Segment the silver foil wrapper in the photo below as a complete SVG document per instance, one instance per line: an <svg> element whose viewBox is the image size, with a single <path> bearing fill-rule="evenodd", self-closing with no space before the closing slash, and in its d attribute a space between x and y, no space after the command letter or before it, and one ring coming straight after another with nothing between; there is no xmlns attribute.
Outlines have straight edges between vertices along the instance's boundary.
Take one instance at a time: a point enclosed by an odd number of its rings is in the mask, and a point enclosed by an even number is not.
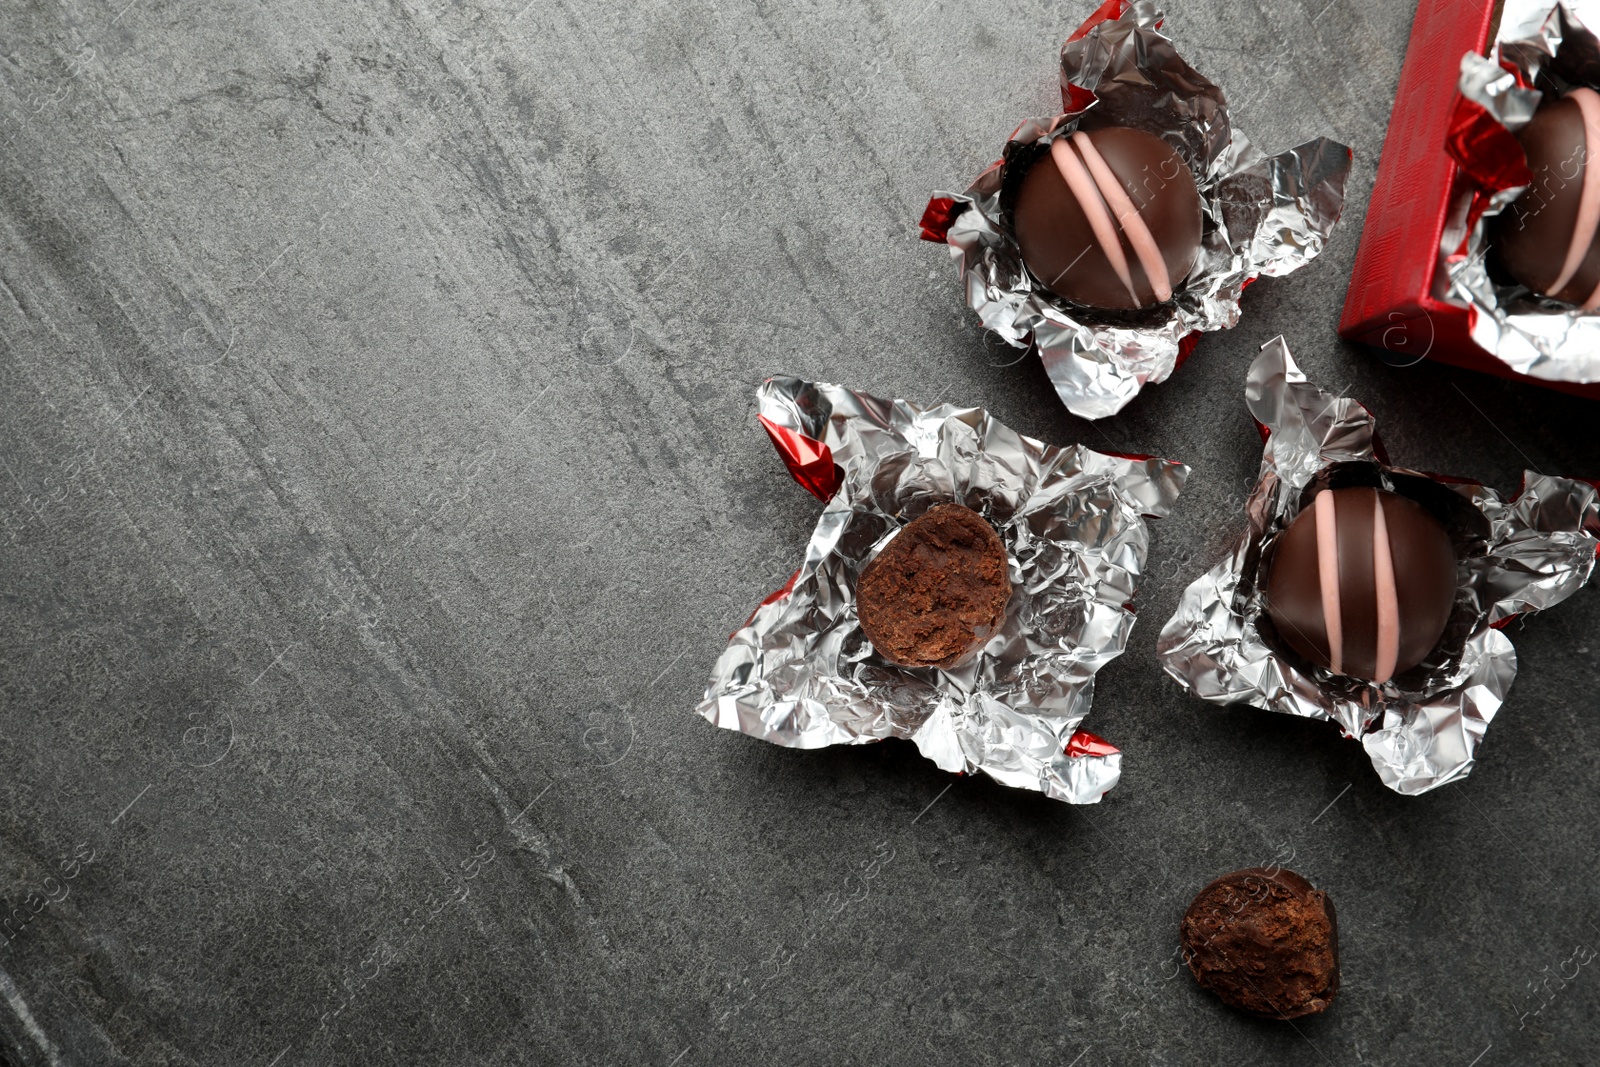
<svg viewBox="0 0 1600 1067"><path fill-rule="evenodd" d="M1481 213L1467 233L1461 226L1447 227L1439 251L1446 284L1446 298L1469 307L1471 340L1519 373L1544 380L1580 383L1600 382L1600 313L1583 313L1570 305L1538 297L1521 285L1497 283L1488 269L1488 221L1516 200L1526 186L1479 192ZM1497 41L1500 62L1469 52L1462 58L1459 91L1513 133L1527 124L1547 92L1561 93L1580 83L1600 88L1600 43L1580 19L1580 12L1600 19L1600 3L1565 3L1552 7L1547 1L1507 0ZM1533 89L1521 88L1502 62L1516 69ZM1467 203L1457 209L1464 221Z"/></svg>
<svg viewBox="0 0 1600 1067"><path fill-rule="evenodd" d="M1491 488L1394 467L1380 460L1373 417L1355 400L1330 395L1306 380L1280 337L1266 345L1249 370L1245 397L1252 416L1269 431L1258 479L1246 506L1247 530L1230 556L1187 587L1158 641L1158 655L1166 671L1196 696L1218 704L1244 703L1287 714L1336 722L1347 736L1360 739L1385 785L1403 794L1419 794L1469 775L1477 747L1517 673L1516 653L1501 626L1512 617L1548 608L1577 592L1591 575L1600 541L1600 495L1590 483L1527 472L1521 493L1507 501ZM1473 529L1472 552L1459 565L1456 611L1439 652L1415 670L1379 686L1316 669L1303 670L1273 648L1257 626L1265 610L1261 561L1307 500L1307 488L1324 483L1334 469L1360 482L1392 489L1423 481L1461 515L1464 528Z"/></svg>
<svg viewBox="0 0 1600 1067"><path fill-rule="evenodd" d="M1122 652L1134 619L1131 603L1147 557L1149 534L1144 517L1167 515L1188 475L1187 466L1162 459L1112 457L1081 446L1056 447L1019 435L980 409L943 405L925 410L903 400L887 401L833 385L775 377L759 389L759 411L770 432L798 435L826 470L830 452L836 484L794 578L735 632L716 665L699 711L713 724L796 749L907 738L938 766L951 772L981 772L1003 783L1072 803L1095 803L1120 777L1120 755L1111 745L1077 730L1091 706L1096 671ZM1013 592L1002 629L966 659L947 669L898 667L876 654L858 625L854 593L858 575L900 529L934 505L954 501L990 520L1007 548Z"/></svg>
<svg viewBox="0 0 1600 1067"><path fill-rule="evenodd" d="M1192 334L1234 327L1240 316L1240 293L1256 276L1284 276L1318 256L1341 214L1351 159L1350 148L1321 137L1269 158L1232 127L1223 91L1185 63L1170 39L1157 30L1163 14L1152 2L1130 3L1120 18L1103 22L1060 50L1063 92L1085 91L1094 97L1086 108L1053 118L1025 120L1012 135L1003 160L982 174L965 193L936 192L930 208L945 201L953 218L943 236L958 266L966 300L986 327L1014 346L1036 349L1063 404L1075 414L1092 420L1117 413L1148 383L1161 383L1173 373ZM1203 237L1199 259L1170 302L1135 322L1107 325L1090 310L1064 302L1036 281L1023 263L1001 200L1008 160L1032 160L1032 147L1072 134L1082 123L1086 130L1108 125L1137 127L1160 136L1179 151L1195 175L1203 206Z"/></svg>

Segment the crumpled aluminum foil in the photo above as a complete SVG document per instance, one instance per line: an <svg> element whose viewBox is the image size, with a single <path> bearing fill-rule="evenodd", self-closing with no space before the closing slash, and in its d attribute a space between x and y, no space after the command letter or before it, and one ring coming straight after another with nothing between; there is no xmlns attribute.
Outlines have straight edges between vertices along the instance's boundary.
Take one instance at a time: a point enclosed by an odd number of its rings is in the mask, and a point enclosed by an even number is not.
<svg viewBox="0 0 1600 1067"><path fill-rule="evenodd" d="M1439 252L1446 279L1446 298L1468 306L1471 340L1519 373L1550 381L1584 383L1600 381L1600 314L1581 312L1570 305L1536 296L1520 284L1498 284L1488 269L1487 221L1515 201L1526 184L1478 190L1469 217L1476 220L1469 230L1448 226ZM1600 88L1600 41L1578 18L1579 4L1569 2L1551 6L1548 1L1508 0L1498 37L1499 62L1471 52L1462 57L1459 92L1513 134L1527 124L1547 92L1562 93L1579 84ZM1521 153L1514 142L1482 138L1452 148L1453 152ZM1591 17L1600 16L1600 5L1591 1L1583 6ZM1533 89L1519 87L1517 77L1502 64L1510 64ZM1477 161L1463 159L1470 176Z"/></svg>
<svg viewBox="0 0 1600 1067"><path fill-rule="evenodd" d="M1075 414L1092 420L1118 413L1146 384L1166 381L1201 332L1232 328L1240 318L1240 294L1258 275L1284 276L1318 256L1342 212L1351 149L1322 137L1268 158L1232 128L1224 92L1190 67L1158 28L1163 16L1155 4L1142 0L1061 47L1063 98L1080 101L1060 117L1025 121L1012 135L1003 159L984 172L964 194L936 191L924 219L924 236L947 242L958 265L966 300L986 327L1016 347L1035 347L1064 405ZM1095 320L1092 310L1065 303L1037 282L1023 264L1001 197L1006 168L1013 159L1031 163L1034 148L1076 131L1081 122L1086 130L1111 125L1139 127L1160 136L1180 152L1196 176L1204 213L1202 248L1195 266L1170 303L1120 326Z"/></svg>
<svg viewBox="0 0 1600 1067"><path fill-rule="evenodd" d="M1516 655L1502 627L1511 617L1550 607L1575 593L1589 579L1600 543L1600 493L1589 483L1527 472L1521 492L1511 501L1483 486L1389 466L1383 459L1372 416L1355 400L1330 395L1305 379L1281 337L1265 345L1248 372L1246 398L1251 415L1270 432L1264 446L1260 475L1246 506L1247 530L1230 556L1188 587L1159 638L1158 655L1166 671L1195 695L1218 704L1245 703L1287 714L1332 721L1363 744L1385 785L1402 794L1419 794L1470 774L1478 744L1516 676ZM1332 476L1341 484L1369 484L1391 489L1428 483L1427 491L1460 514L1451 522L1470 535L1471 551L1460 565L1456 610L1438 653L1416 670L1378 686L1316 668L1306 673L1270 645L1256 625L1265 608L1260 563L1315 489Z"/></svg>
<svg viewBox="0 0 1600 1067"><path fill-rule="evenodd" d="M1150 535L1143 517L1167 514L1189 473L1185 465L1165 460L1104 455L1079 445L1060 449L1019 435L980 409L942 405L925 410L902 400L888 401L833 385L774 377L758 391L761 419L800 482L828 500L800 567L786 588L768 598L733 636L715 667L699 711L713 724L789 747L810 748L907 737L945 771L984 773L1005 784L1073 803L1094 803L1119 780L1121 753L1078 727L1090 708L1095 672L1122 652L1134 619L1130 604L1145 563ZM899 667L878 657L858 626L853 592L859 574L901 527L933 506L950 500L974 509L994 524L1008 551L1013 592L1003 628L965 660L948 669Z"/></svg>

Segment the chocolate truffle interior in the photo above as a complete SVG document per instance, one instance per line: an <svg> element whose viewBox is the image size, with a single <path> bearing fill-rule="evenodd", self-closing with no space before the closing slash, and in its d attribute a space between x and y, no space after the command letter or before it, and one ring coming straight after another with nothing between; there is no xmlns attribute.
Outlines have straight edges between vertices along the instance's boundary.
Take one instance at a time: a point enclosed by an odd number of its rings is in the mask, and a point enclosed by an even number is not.
<svg viewBox="0 0 1600 1067"><path fill-rule="evenodd" d="M995 530L981 515L959 504L941 504L901 529L864 570L857 584L857 612L861 627L877 652L893 662L909 666L950 666L995 632L1002 623L1011 590L1006 550Z"/></svg>
<svg viewBox="0 0 1600 1067"><path fill-rule="evenodd" d="M1297 873L1279 869L1248 868L1219 877L1199 892L1185 913L1179 930L1185 960L1194 979L1229 1005L1265 1017L1287 1020L1327 1010L1339 988L1339 975L1336 915L1331 900Z"/></svg>

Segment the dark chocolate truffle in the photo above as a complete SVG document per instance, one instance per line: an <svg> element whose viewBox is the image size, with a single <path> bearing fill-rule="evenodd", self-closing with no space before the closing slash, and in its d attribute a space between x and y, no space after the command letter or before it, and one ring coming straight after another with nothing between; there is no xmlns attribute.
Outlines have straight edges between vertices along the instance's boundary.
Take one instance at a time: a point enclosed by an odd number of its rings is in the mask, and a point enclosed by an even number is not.
<svg viewBox="0 0 1600 1067"><path fill-rule="evenodd" d="M1337 994L1339 979L1336 914L1331 900L1296 873L1280 869L1249 868L1222 876L1203 888L1188 908L1181 923L1181 944L1187 966L1197 982L1229 1005L1267 1018L1291 1019L1325 1010Z"/></svg>
<svg viewBox="0 0 1600 1067"><path fill-rule="evenodd" d="M1306 660L1340 674L1380 684L1420 663L1435 647L1451 615L1456 591L1456 560L1452 543L1440 522L1414 501L1370 486L1323 490L1295 519L1274 546L1267 586L1268 614L1279 638Z"/></svg>
<svg viewBox="0 0 1600 1067"><path fill-rule="evenodd" d="M889 661L908 666L951 666L1000 628L1011 590L1006 549L992 526L979 514L958 504L938 505L899 531L863 571L857 584L856 599L859 624L877 652Z"/></svg>
<svg viewBox="0 0 1600 1067"><path fill-rule="evenodd" d="M1064 299L1103 310L1132 310L1166 302L1192 269L1200 248L1202 229L1201 204L1192 173L1177 152L1158 137L1139 130L1118 127L1058 136L1030 167L1020 184L1013 210L1013 228L1024 262L1041 284Z"/></svg>
<svg viewBox="0 0 1600 1067"><path fill-rule="evenodd" d="M1580 87L1539 111L1518 134L1534 179L1526 191L1494 220L1490 239L1505 269L1519 282L1536 293L1574 304L1587 311L1600 307L1600 245L1594 240L1600 224L1600 166L1591 169L1586 163L1591 146L1600 146L1600 93Z"/></svg>

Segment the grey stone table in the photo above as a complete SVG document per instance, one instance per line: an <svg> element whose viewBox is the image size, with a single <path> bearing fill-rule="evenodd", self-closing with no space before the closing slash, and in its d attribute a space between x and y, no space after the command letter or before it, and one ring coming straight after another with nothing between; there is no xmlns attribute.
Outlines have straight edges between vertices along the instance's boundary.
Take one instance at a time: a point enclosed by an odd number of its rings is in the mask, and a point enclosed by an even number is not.
<svg viewBox="0 0 1600 1067"><path fill-rule="evenodd" d="M17 1064L1382 1064L1593 1064L1600 1055L1600 967L1560 980L1581 947L1600 944L1596 858L1600 589L1516 629L1522 673L1467 782L1414 800L1391 794L1333 727L1191 701L1157 670L1153 644L1180 588L1233 538L1260 447L1242 406L1242 372L1261 342L1283 332L1311 375L1373 407L1397 459L1514 488L1523 469L1600 476L1596 405L1429 364L1397 368L1333 336L1403 56L1411 6L1375 0L1212 0L1172 6L1168 27L1197 65L1229 90L1241 129L1270 151L1325 132L1356 147L1351 210L1320 262L1248 293L1238 329L1206 338L1180 375L1099 425L1066 416L1037 365L986 338L963 306L944 250L917 241L915 224L931 189L959 187L990 160L1020 117L1053 111L1055 49L1090 3L661 3L240 0L8 0L0 13L0 872L0 1059ZM904 743L802 754L712 728L692 711L726 635L796 564L820 506L790 481L752 417L755 385L786 372L913 399L975 402L1042 439L1183 458L1196 471L1173 517L1160 523L1130 650L1104 672L1089 727L1124 747L1123 783L1098 807L1078 808L939 771ZM1290 856L1340 907L1346 986L1334 1011L1290 1026L1240 1018L1173 972L1178 915L1214 874Z"/></svg>

